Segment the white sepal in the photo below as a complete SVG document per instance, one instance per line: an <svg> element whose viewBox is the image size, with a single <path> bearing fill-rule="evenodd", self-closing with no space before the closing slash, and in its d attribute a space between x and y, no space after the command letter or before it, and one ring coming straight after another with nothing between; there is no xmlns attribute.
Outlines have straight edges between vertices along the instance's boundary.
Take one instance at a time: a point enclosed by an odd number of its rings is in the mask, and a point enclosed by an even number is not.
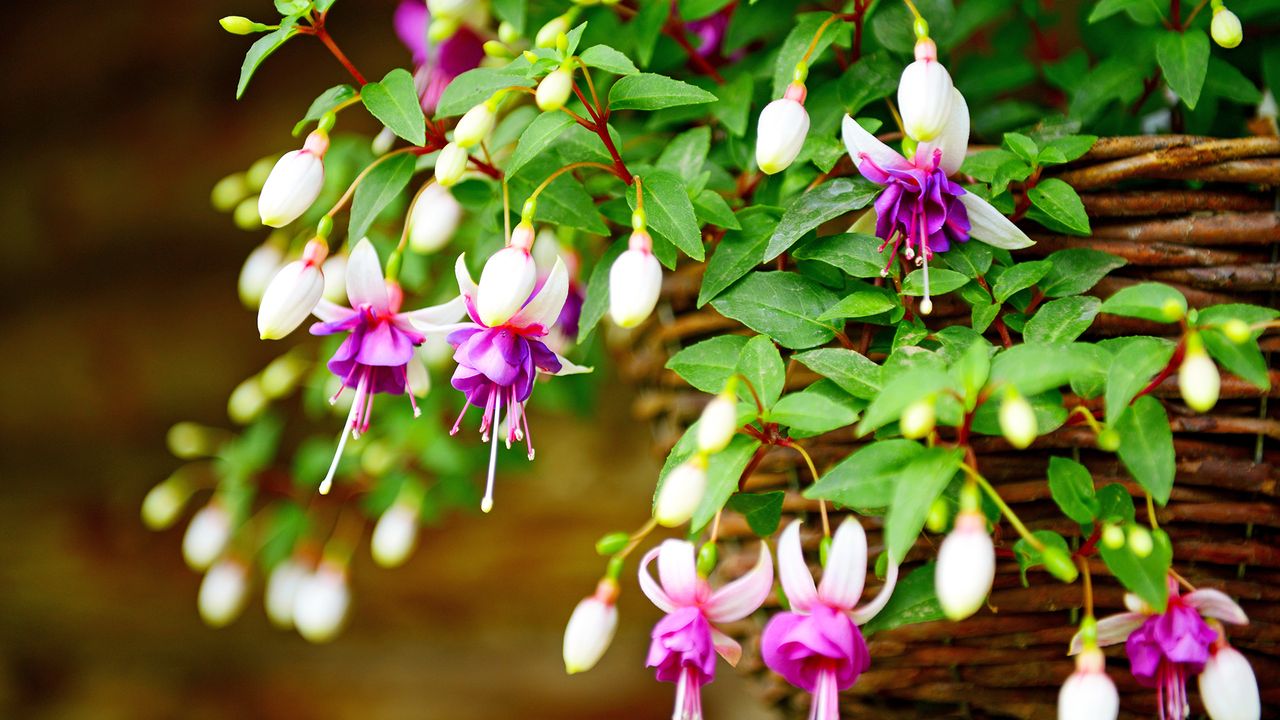
<svg viewBox="0 0 1280 720"><path fill-rule="evenodd" d="M219 504L211 503L194 514L184 535L182 547L184 557L189 567L195 570L205 570L223 553L230 539L232 530L230 514Z"/></svg>
<svg viewBox="0 0 1280 720"><path fill-rule="evenodd" d="M965 207L970 225L970 237L994 247L1011 250L1029 247L1035 243L1010 220L989 203L973 193L966 193L960 196L960 201Z"/></svg>
<svg viewBox="0 0 1280 720"><path fill-rule="evenodd" d="M995 571L995 551L991 538L986 530L986 521L980 512L969 511L957 516L954 530L946 537L939 550L935 573L935 588L941 607L948 618L957 621L967 618L979 609L991 590Z"/></svg>
<svg viewBox="0 0 1280 720"><path fill-rule="evenodd" d="M810 125L810 119L803 105L795 100L787 98L780 98L768 104L761 112L758 125L756 153L757 166L766 174L775 174L789 167L798 155L805 141Z"/></svg>
<svg viewBox="0 0 1280 720"><path fill-rule="evenodd" d="M418 509L409 503L396 502L381 515L374 528L371 540L371 552L376 563L385 568L391 568L403 564L412 552L416 543L418 528Z"/></svg>
<svg viewBox="0 0 1280 720"><path fill-rule="evenodd" d="M699 505L706 490L707 479L705 459L700 456L696 456L672 470L665 478L655 503L654 518L661 525L668 527L676 527L689 521Z"/></svg>
<svg viewBox="0 0 1280 720"><path fill-rule="evenodd" d="M267 616L273 625L282 630L293 629L294 608L298 591L309 574L305 567L291 559L286 559L275 566L268 577L264 595L264 603Z"/></svg>
<svg viewBox="0 0 1280 720"><path fill-rule="evenodd" d="M635 327L645 320L652 312L658 301L662 284L662 268L655 256L650 251L629 249L620 254L610 269L610 316L615 324L625 328Z"/></svg>
<svg viewBox="0 0 1280 720"><path fill-rule="evenodd" d="M262 188L257 204L260 218L264 224L273 227L282 227L292 222L309 209L321 192L324 182L323 154L328 140L318 131L310 136L304 149L287 152L275 163Z"/></svg>
<svg viewBox="0 0 1280 720"><path fill-rule="evenodd" d="M298 588L293 609L293 621L300 635L312 643L325 643L335 638L344 623L350 601L350 595L344 569L322 565L317 571L304 579Z"/></svg>
<svg viewBox="0 0 1280 720"><path fill-rule="evenodd" d="M421 193L414 204L409 217L409 247L415 252L423 254L433 253L444 247L456 232L462 218L462 208L447 188L437 183L431 183Z"/></svg>
<svg viewBox="0 0 1280 720"><path fill-rule="evenodd" d="M481 274L476 297L476 309L482 323L490 327L501 325L509 320L524 306L536 284L536 266L528 250L512 247L506 247L494 253L486 262Z"/></svg>
<svg viewBox="0 0 1280 720"><path fill-rule="evenodd" d="M238 278L238 292L240 300L245 307L253 309L257 308L270 282L279 270L284 261L284 254L274 242L267 242L257 247L247 256Z"/></svg>
<svg viewBox="0 0 1280 720"><path fill-rule="evenodd" d="M941 160L939 165L948 176L958 171L966 157L970 130L970 116L966 101L960 91L953 88L950 114L941 133L931 141L922 142L918 144L916 153L917 163L921 165L931 161L931 156L935 150L941 150Z"/></svg>
<svg viewBox="0 0 1280 720"><path fill-rule="evenodd" d="M275 275L263 296L258 311L258 328L262 339L280 339L292 332L307 318L322 299L325 287L324 276L319 266L305 260L297 260L286 265Z"/></svg>
<svg viewBox="0 0 1280 720"><path fill-rule="evenodd" d="M236 619L242 611L247 600L248 580L248 569L241 561L225 559L217 562L209 569L202 580L198 594L198 611L205 623L214 628L224 627Z"/></svg>
<svg viewBox="0 0 1280 720"><path fill-rule="evenodd" d="M1257 680L1249 661L1234 648L1224 645L1212 653L1199 677L1200 694L1207 713L1212 720L1259 720L1261 713L1261 702Z"/></svg>

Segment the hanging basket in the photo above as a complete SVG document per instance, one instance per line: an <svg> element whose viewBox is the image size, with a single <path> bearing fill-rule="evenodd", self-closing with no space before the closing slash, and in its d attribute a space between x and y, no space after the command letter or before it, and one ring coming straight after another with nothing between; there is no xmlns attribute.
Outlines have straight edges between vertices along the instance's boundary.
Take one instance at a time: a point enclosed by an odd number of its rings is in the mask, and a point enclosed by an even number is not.
<svg viewBox="0 0 1280 720"><path fill-rule="evenodd" d="M1275 307L1280 286L1280 218L1275 187L1280 186L1280 137L1223 140L1186 135L1102 138L1088 154L1054 173L1079 191L1092 222L1091 238L1031 232L1037 244L1019 254L1032 259L1066 248L1095 248L1129 262L1090 291L1102 298L1138 281L1160 281L1183 291L1192 307L1239 302ZM1280 378L1276 362L1280 333L1261 338L1271 375L1271 390L1265 395L1238 377L1223 372L1220 403L1206 416L1183 406L1174 377L1162 382L1153 393L1168 407L1175 438L1178 482L1157 519L1173 540L1175 568L1194 584L1219 588L1240 601L1252 623L1229 629L1230 641L1250 659L1261 685L1264 717L1280 718L1280 543ZM847 717L1056 719L1057 693L1074 666L1065 653L1083 603L1079 586L1058 583L1041 570L1032 570L1024 588L1016 561L1001 558L988 607L964 622L934 621L877 632L868 637L872 666L841 699ZM688 265L671 275L664 289L667 312L633 336L618 360L622 374L641 388L635 412L653 425L655 449L664 454L696 418L707 398L663 367L672 353L707 336L748 330L710 308L695 309L702 265ZM1038 439L1028 451L1014 451L1000 436L975 439L985 474L1032 530L1052 530L1079 544L1081 529L1056 510L1045 479L1049 456L1073 454L1090 469L1099 486L1118 482L1140 500L1143 494L1113 454L1098 451L1088 428L1065 427ZM745 483L748 491L787 490L784 512L794 516L817 511L798 491L804 474L797 454L774 446ZM808 700L762 666L758 649L763 613L735 628L746 649L740 669L758 678L766 702L801 717L807 712ZM1132 680L1122 646L1107 651L1122 698L1122 718L1155 717L1155 693ZM754 537L742 518L727 513L720 527L722 570L731 577L745 571L757 551L736 541ZM859 443L849 427L804 441L821 472L847 456ZM1162 335L1177 327L1099 314L1087 335L1097 339L1124 334ZM1123 610L1123 590L1096 556L1091 561L1098 617ZM937 302L930 327L968 323L968 308L961 301ZM908 555L904 573L935 557L940 537L923 536ZM819 377L793 362L788 369L788 390L801 389ZM881 518L864 517L872 553L881 550ZM1017 536L996 534L997 547L1010 548ZM806 546L817 547L816 523L809 524Z"/></svg>

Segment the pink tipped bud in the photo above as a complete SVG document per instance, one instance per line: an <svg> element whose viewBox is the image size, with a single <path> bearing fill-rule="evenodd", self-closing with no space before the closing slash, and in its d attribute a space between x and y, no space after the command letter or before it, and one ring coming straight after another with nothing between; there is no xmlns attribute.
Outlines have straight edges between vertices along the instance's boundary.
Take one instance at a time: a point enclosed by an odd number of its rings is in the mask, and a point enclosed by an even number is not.
<svg viewBox="0 0 1280 720"><path fill-rule="evenodd" d="M757 166L766 174L775 174L789 167L798 155L805 141L810 124L810 119L802 103L793 99L785 97L770 103L762 110L758 125L756 155Z"/></svg>
<svg viewBox="0 0 1280 720"><path fill-rule="evenodd" d="M462 215L462 207L447 188L433 182L423 190L414 204L409 217L409 246L415 253L428 254L438 251L448 243L458 228Z"/></svg>
<svg viewBox="0 0 1280 720"><path fill-rule="evenodd" d="M1259 720L1261 713L1260 695L1256 677L1247 659L1233 647L1223 644L1214 648L1199 677L1200 694L1207 713L1212 720Z"/></svg>
<svg viewBox="0 0 1280 720"><path fill-rule="evenodd" d="M1178 383L1181 394L1188 407L1198 412L1207 412L1215 406L1219 397L1221 380L1219 372L1214 362L1204 349L1198 337L1194 336L1188 343L1186 354L1178 372Z"/></svg>
<svg viewBox="0 0 1280 720"><path fill-rule="evenodd" d="M898 92L899 110L905 132L913 139L921 142L930 141L939 136L946 126L953 98L953 82L947 70L935 59L928 59L927 54L925 59L918 59L907 67L902 74Z"/></svg>
<svg viewBox="0 0 1280 720"><path fill-rule="evenodd" d="M1229 49L1237 47L1243 40L1243 31L1241 22L1236 14L1222 6L1214 8L1211 24L1211 35L1215 42L1222 47Z"/></svg>
<svg viewBox="0 0 1280 720"><path fill-rule="evenodd" d="M305 260L298 260L285 265L274 277L263 295L258 314L258 328L262 339L279 339L285 337L300 325L315 308L322 298L325 287L324 277L319 265Z"/></svg>
<svg viewBox="0 0 1280 720"><path fill-rule="evenodd" d="M274 165L263 186L257 203L259 215L264 224L273 227L282 227L292 222L309 209L320 193L324 182L323 158L328 146L327 134L317 129L309 136L303 148L285 154Z"/></svg>
<svg viewBox="0 0 1280 720"><path fill-rule="evenodd" d="M193 515L184 535L182 547L184 557L189 567L195 570L205 570L222 554L229 542L232 530L230 513L218 503L212 502Z"/></svg>
<svg viewBox="0 0 1280 720"><path fill-rule="evenodd" d="M956 517L954 529L944 541L939 550L935 574L935 588L941 607L948 618L957 621L967 618L979 609L991 590L995 571L995 549L986 528L986 520L980 511L963 511Z"/></svg>
<svg viewBox="0 0 1280 720"><path fill-rule="evenodd" d="M350 601L350 596L345 570L341 567L322 564L318 570L303 580L297 590L293 611L293 622L301 636L312 643L325 643L335 638L344 624Z"/></svg>
<svg viewBox="0 0 1280 720"><path fill-rule="evenodd" d="M618 591L617 582L607 579L601 581L595 595L582 599L575 608L566 627L563 643L563 658L567 674L584 672L594 667L608 648L615 633L618 621L618 612L615 604Z"/></svg>
<svg viewBox="0 0 1280 720"><path fill-rule="evenodd" d="M662 268L655 256L647 250L630 249L620 254L610 269L610 316L615 324L624 328L632 328L644 321L652 312L657 303L662 288Z"/></svg>
<svg viewBox="0 0 1280 720"><path fill-rule="evenodd" d="M292 559L286 559L275 566L268 577L264 595L264 603L267 616L273 625L282 630L293 629L294 608L298 591L309 574L304 566Z"/></svg>
<svg viewBox="0 0 1280 720"><path fill-rule="evenodd" d="M1001 431L1008 442L1016 448L1023 449L1028 448L1038 435L1038 425L1034 410L1025 397L1012 388L1006 393L999 409L998 418Z"/></svg>
<svg viewBox="0 0 1280 720"><path fill-rule="evenodd" d="M678 466L667 475L657 496L654 512L654 519L661 525L668 527L676 527L690 520L700 503L705 492L707 481L705 456L698 455Z"/></svg>
<svg viewBox="0 0 1280 720"><path fill-rule="evenodd" d="M493 129L496 121L496 113L487 101L474 106L459 119L454 131L454 141L463 148L471 148L481 143Z"/></svg>
<svg viewBox="0 0 1280 720"><path fill-rule="evenodd" d="M1076 671L1068 678L1060 690L1058 702L1058 720L1114 720L1118 716L1119 700L1117 690L1113 682L1105 673L1105 659L1101 651L1095 647L1078 654Z"/></svg>
<svg viewBox="0 0 1280 720"><path fill-rule="evenodd" d="M277 244L269 241L255 248L247 257L238 278L238 292L242 304L248 308L257 308L270 282L284 263L284 254Z"/></svg>
<svg viewBox="0 0 1280 720"><path fill-rule="evenodd" d="M469 155L467 150L456 143L448 143L438 154L434 171L434 176L437 183L442 186L449 187L457 184L465 173Z"/></svg>
<svg viewBox="0 0 1280 720"><path fill-rule="evenodd" d="M537 106L544 112L557 111L565 105L572 91L573 85L573 73L569 68L561 67L551 72L541 80L537 88L535 98Z"/></svg>
<svg viewBox="0 0 1280 720"><path fill-rule="evenodd" d="M481 322L490 327L501 325L511 318L526 303L536 284L536 266L528 250L516 247L507 247L491 255L482 271L477 293L476 308Z"/></svg>
<svg viewBox="0 0 1280 720"><path fill-rule="evenodd" d="M734 395L721 393L712 399L704 409L700 417L697 437L699 450L704 453L711 454L719 452L729 444L737 430L737 405Z"/></svg>
<svg viewBox="0 0 1280 720"><path fill-rule="evenodd" d="M373 531L371 542L371 550L374 560L382 567L391 568L403 564L408 558L415 547L418 530L418 508L410 503L397 502L381 515ZM422 363L416 363L420 368Z"/></svg>
<svg viewBox="0 0 1280 720"><path fill-rule="evenodd" d="M246 603L249 578L247 567L238 560L226 559L218 562L209 569L201 583L198 595L198 607L201 618L211 627L218 628L228 625L240 615Z"/></svg>

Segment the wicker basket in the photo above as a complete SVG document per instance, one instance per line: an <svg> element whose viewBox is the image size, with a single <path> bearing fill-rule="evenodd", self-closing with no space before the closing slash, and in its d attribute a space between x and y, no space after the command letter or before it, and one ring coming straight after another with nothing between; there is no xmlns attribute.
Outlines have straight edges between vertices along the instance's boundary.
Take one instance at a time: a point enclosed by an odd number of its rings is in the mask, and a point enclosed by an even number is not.
<svg viewBox="0 0 1280 720"><path fill-rule="evenodd" d="M1161 280L1183 291L1193 307L1234 301L1274 306L1280 283L1280 220L1274 188L1280 185L1280 137L1222 140L1184 136L1102 138L1088 154L1055 174L1078 188L1093 222L1094 236L1083 238L1040 233L1026 256L1035 258L1066 247L1096 247L1130 262L1092 291L1104 297L1139 280ZM1172 497L1158 518L1174 542L1176 567L1193 583L1221 588L1239 600L1253 622L1247 627L1230 629L1231 640L1252 662L1262 687L1264 717L1280 718L1280 456L1280 422L1273 397L1280 396L1280 373L1274 369L1280 334L1261 340L1272 369L1272 389L1267 398L1241 379L1224 373L1221 400L1210 415L1196 415L1182 406L1173 377L1154 392L1171 411L1179 473ZM1057 689L1074 667L1064 652L1082 601L1079 585L1066 586L1034 570L1025 589L1013 560L1001 560L988 608L962 623L930 622L878 633L869 638L873 666L843 698L846 717L909 718L1055 718ZM708 307L694 309L702 266L687 266L671 276L664 290L670 311L633 337L619 361L622 374L642 387L635 412L653 424L656 450L665 454L707 400L663 367L671 353L712 333L746 330ZM1080 532L1052 503L1045 478L1049 455L1076 452L1100 484L1117 482L1141 496L1115 456L1097 451L1090 430L1067 427L1039 439L1030 451L1013 452L1001 437L975 440L984 472L1032 529L1050 529L1072 539ZM736 628L747 649L741 668L759 678L766 701L797 716L807 712L808 700L761 666L758 649L759 616ZM788 489L786 512L799 514L817 509L799 495L798 457L774 447L746 483L747 490ZM1120 687L1124 718L1155 716L1155 693L1133 682L1121 647L1111 650L1111 675ZM723 571L731 577L745 570L756 551L739 552L733 541L751 534L740 517L726 517L721 526ZM850 430L845 429L805 441L819 468L830 467L857 446ZM1096 557L1092 559L1098 616L1122 610L1122 588ZM1094 336L1168 333L1171 327L1102 315L1089 331ZM967 306L938 301L930 326L967 322ZM935 557L937 537L924 537L907 557L909 566ZM818 379L804 367L790 363L787 387L796 390ZM879 551L881 524L878 518L863 518L873 551ZM996 536L998 546L1010 547L1015 538Z"/></svg>

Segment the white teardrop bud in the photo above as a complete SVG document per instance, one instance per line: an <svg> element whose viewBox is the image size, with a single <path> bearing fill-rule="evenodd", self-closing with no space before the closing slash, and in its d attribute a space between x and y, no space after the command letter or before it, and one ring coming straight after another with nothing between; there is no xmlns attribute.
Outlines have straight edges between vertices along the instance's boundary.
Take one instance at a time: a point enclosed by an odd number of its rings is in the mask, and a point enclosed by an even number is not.
<svg viewBox="0 0 1280 720"><path fill-rule="evenodd" d="M210 627L219 628L228 625L240 615L246 603L248 587L248 568L238 560L224 559L213 565L204 576L198 592L198 609L201 617Z"/></svg>
<svg viewBox="0 0 1280 720"><path fill-rule="evenodd" d="M769 103L761 112L758 125L756 152L756 162L761 171L767 174L773 174L783 171L792 164L802 148L810 126L810 119L802 103L788 98L781 98Z"/></svg>
<svg viewBox="0 0 1280 720"><path fill-rule="evenodd" d="M1243 40L1243 31L1241 22L1237 15L1224 7L1219 7L1214 10L1211 22L1211 35L1216 43L1222 47L1229 49L1237 47Z"/></svg>
<svg viewBox="0 0 1280 720"><path fill-rule="evenodd" d="M270 282L279 271L284 262L284 254L276 243L268 241L254 249L247 257L239 275L237 287L240 300L246 308L257 308Z"/></svg>
<svg viewBox="0 0 1280 720"><path fill-rule="evenodd" d="M334 303L341 304L347 302L346 281L347 255L335 255L328 258L322 265L322 273L324 277L324 287L322 293L322 298Z"/></svg>
<svg viewBox="0 0 1280 720"><path fill-rule="evenodd" d="M1261 701L1257 680L1249 661L1239 652L1226 644L1213 650L1199 677L1200 694L1210 720L1258 720L1261 716Z"/></svg>
<svg viewBox="0 0 1280 720"><path fill-rule="evenodd" d="M490 256L482 271L477 291L476 308L481 322L490 327L502 325L524 306L536 284L536 266L529 252L518 247L506 247Z"/></svg>
<svg viewBox="0 0 1280 720"><path fill-rule="evenodd" d="M323 296L325 285L323 273L317 264L304 260L297 260L286 265L275 275L262 297L258 313L258 328L262 339L280 339L292 332L309 316Z"/></svg>
<svg viewBox="0 0 1280 720"><path fill-rule="evenodd" d="M448 143L439 153L436 160L434 175L437 183L446 187L452 186L459 182L466 170L468 159L468 153L466 149L455 143Z"/></svg>
<svg viewBox="0 0 1280 720"><path fill-rule="evenodd" d="M656 500L654 512L654 517L658 524L668 527L676 527L689 521L700 503L705 492L707 482L705 457L696 456L673 469L665 478Z"/></svg>
<svg viewBox="0 0 1280 720"><path fill-rule="evenodd" d="M928 435L934 428L936 421L936 400L931 396L914 402L905 408L900 418L899 428L902 435L908 439L919 439Z"/></svg>
<svg viewBox="0 0 1280 720"><path fill-rule="evenodd" d="M1102 652L1095 647L1077 655L1077 669L1065 682L1060 691L1058 701L1058 720L1116 720L1119 709L1119 697L1114 683L1105 673L1105 660Z"/></svg>
<svg viewBox="0 0 1280 720"><path fill-rule="evenodd" d="M979 511L963 511L957 516L954 529L946 538L939 549L935 573L935 590L941 606L947 617L955 621L963 620L979 610L991 589L995 571L995 552L993 543L986 529L986 520Z"/></svg>
<svg viewBox="0 0 1280 720"><path fill-rule="evenodd" d="M182 546L183 554L188 566L197 571L205 570L222 554L229 542L232 530L230 514L218 503L212 502L194 514L184 535Z"/></svg>
<svg viewBox="0 0 1280 720"><path fill-rule="evenodd" d="M328 146L328 137L323 131L317 130L308 137L303 149L286 153L275 164L265 182L257 202L258 212L263 224L273 227L282 227L292 222L309 209L321 192L324 182L324 171L323 158Z"/></svg>
<svg viewBox="0 0 1280 720"><path fill-rule="evenodd" d="M1178 383L1181 394L1188 407L1198 412L1205 413L1214 407L1219 397L1221 381L1219 372L1213 360L1203 349L1202 345L1195 341L1189 341L1187 351L1182 364L1178 371Z"/></svg>
<svg viewBox="0 0 1280 720"><path fill-rule="evenodd" d="M418 532L418 509L407 503L396 502L381 515L375 526L371 541L371 550L374 560L381 566L387 568L397 567L406 561L414 549Z"/></svg>
<svg viewBox="0 0 1280 720"><path fill-rule="evenodd" d="M413 206L409 219L409 247L415 252L422 254L434 253L444 247L451 239L459 226L463 211L461 206L446 187L436 183L431 183L421 192Z"/></svg>
<svg viewBox="0 0 1280 720"><path fill-rule="evenodd" d="M487 101L474 106L459 119L454 131L454 142L464 148L471 148L481 143L493 129L496 122L496 113Z"/></svg>
<svg viewBox="0 0 1280 720"><path fill-rule="evenodd" d="M309 574L303 565L292 559L286 559L275 566L269 575L264 594L264 603L267 616L274 626L283 630L293 629L294 608L298 591Z"/></svg>
<svg viewBox="0 0 1280 720"><path fill-rule="evenodd" d="M535 98L537 106L544 112L557 111L565 105L572 91L573 83L573 75L570 69L562 67L551 72L541 80L537 88Z"/></svg>
<svg viewBox="0 0 1280 720"><path fill-rule="evenodd" d="M301 636L312 643L324 643L333 640L341 629L345 621L350 601L350 595L344 569L323 565L317 571L304 579L298 588L293 611L293 622Z"/></svg>
<svg viewBox="0 0 1280 720"><path fill-rule="evenodd" d="M1034 409L1025 397L1015 391L1007 392L1002 402L998 414L999 425L1004 436L1008 442L1016 448L1023 449L1029 447L1038 435L1038 426Z"/></svg>
<svg viewBox="0 0 1280 720"><path fill-rule="evenodd" d="M596 594L581 600L575 608L566 626L563 643L563 656L566 672L572 674L588 671L595 666L608 648L614 636L618 621L618 613L615 602L617 591L617 584L610 580L603 580Z"/></svg>
<svg viewBox="0 0 1280 720"><path fill-rule="evenodd" d="M626 250L613 261L613 267L609 268L609 315L619 327L632 328L643 322L652 313L662 289L662 266L652 252L644 250Z"/></svg>
<svg viewBox="0 0 1280 720"><path fill-rule="evenodd" d="M704 453L713 454L721 451L729 444L737 430L737 404L733 395L726 395L722 393L714 397L706 406L701 414L697 436L699 450Z"/></svg>
<svg viewBox="0 0 1280 720"><path fill-rule="evenodd" d="M906 134L918 142L931 141L941 133L949 117L952 100L953 82L947 70L936 60L936 49L931 41L924 40L917 44L915 61L906 67L901 77L898 92L898 107Z"/></svg>

